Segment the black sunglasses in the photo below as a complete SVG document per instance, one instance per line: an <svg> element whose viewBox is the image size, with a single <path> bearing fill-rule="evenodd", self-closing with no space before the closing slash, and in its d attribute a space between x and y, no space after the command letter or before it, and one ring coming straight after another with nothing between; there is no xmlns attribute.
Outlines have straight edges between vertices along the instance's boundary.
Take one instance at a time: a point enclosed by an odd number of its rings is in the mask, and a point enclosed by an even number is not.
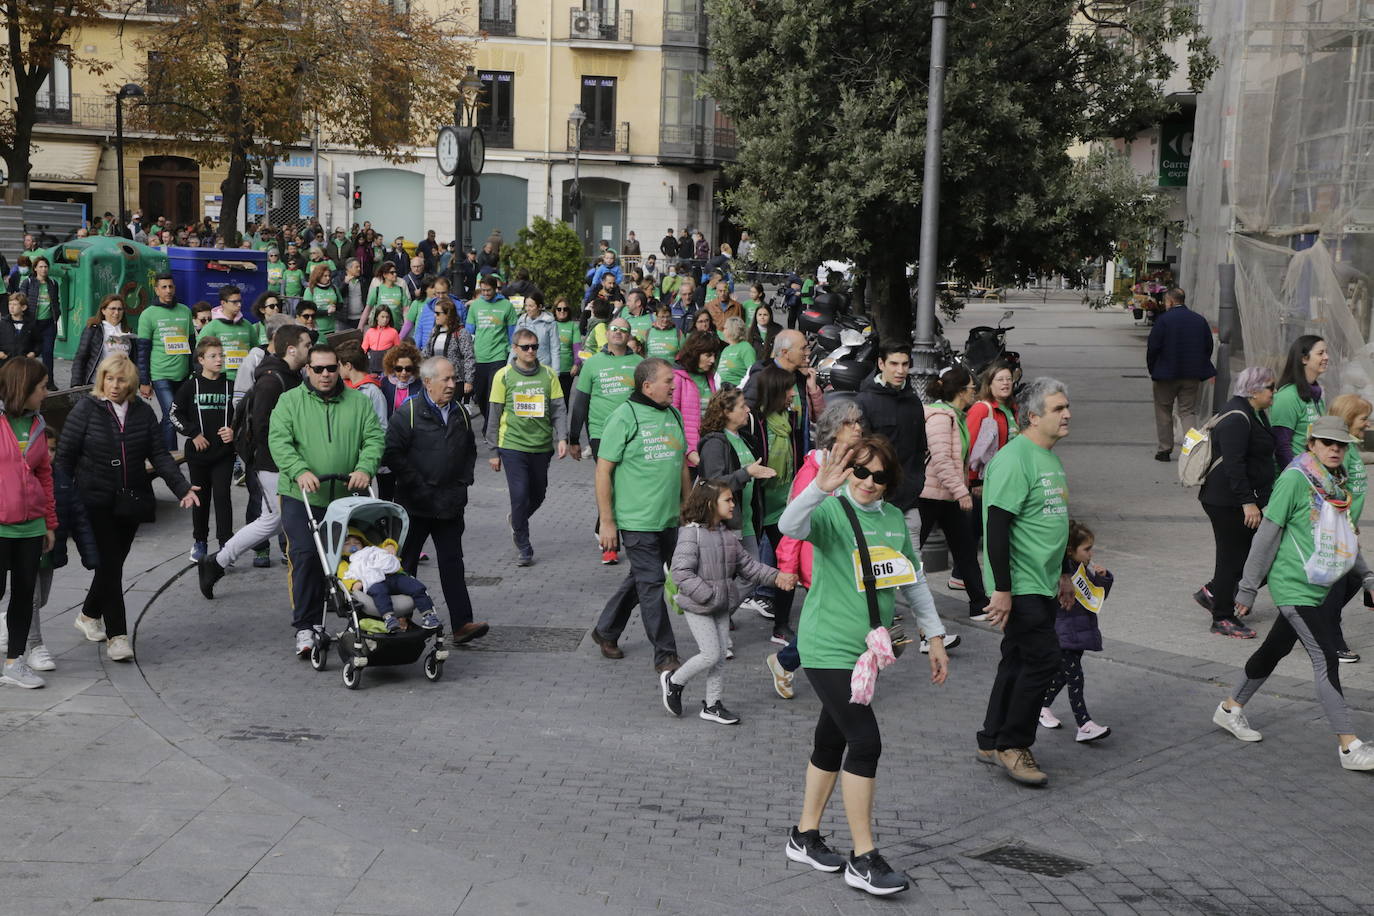
<svg viewBox="0 0 1374 916"><path fill-rule="evenodd" d="M401 372L412 373L416 370L413 364L397 364L394 368L394 372Z"/></svg>
<svg viewBox="0 0 1374 916"><path fill-rule="evenodd" d="M517 349L528 352L529 351L534 351L538 349L538 344L525 344L521 345L516 345Z"/></svg>
<svg viewBox="0 0 1374 916"><path fill-rule="evenodd" d="M1318 437L1316 441L1328 447L1338 447L1342 449L1346 449L1349 443Z"/></svg>
<svg viewBox="0 0 1374 916"><path fill-rule="evenodd" d="M874 483L880 486L886 486L889 481L889 476L887 472L883 471L874 472L862 465L856 465L852 467L853 475L856 479L863 480L871 477Z"/></svg>
<svg viewBox="0 0 1374 916"><path fill-rule="evenodd" d="M339 368L338 362L333 364L315 365L310 365L310 371L316 374L337 373Z"/></svg>

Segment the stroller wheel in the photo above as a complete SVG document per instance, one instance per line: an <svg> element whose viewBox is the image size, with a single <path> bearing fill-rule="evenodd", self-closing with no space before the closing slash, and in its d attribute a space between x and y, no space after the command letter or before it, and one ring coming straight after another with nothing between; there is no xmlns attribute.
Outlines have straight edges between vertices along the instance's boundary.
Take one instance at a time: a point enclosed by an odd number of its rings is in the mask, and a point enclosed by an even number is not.
<svg viewBox="0 0 1374 916"><path fill-rule="evenodd" d="M427 679L433 682L441 679L443 672L444 662L438 659L434 650L432 650L425 656L424 663L424 673Z"/></svg>
<svg viewBox="0 0 1374 916"><path fill-rule="evenodd" d="M346 687L350 689L358 689L360 685L362 673L361 669L355 666L352 661L345 663L343 670L343 682Z"/></svg>
<svg viewBox="0 0 1374 916"><path fill-rule="evenodd" d="M312 646L310 653L310 662L315 671L322 671L326 669L328 658L328 650L318 643Z"/></svg>

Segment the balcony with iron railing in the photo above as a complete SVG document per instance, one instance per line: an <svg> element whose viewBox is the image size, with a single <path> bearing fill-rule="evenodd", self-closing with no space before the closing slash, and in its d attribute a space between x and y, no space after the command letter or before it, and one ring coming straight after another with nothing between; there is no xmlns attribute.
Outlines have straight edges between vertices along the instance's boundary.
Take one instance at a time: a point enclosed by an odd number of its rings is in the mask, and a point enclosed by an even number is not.
<svg viewBox="0 0 1374 916"><path fill-rule="evenodd" d="M570 10L569 31L569 40L574 43L588 42L603 46L607 44L630 46L633 42L633 11L623 11L618 14L591 10L574 9Z"/></svg>
<svg viewBox="0 0 1374 916"><path fill-rule="evenodd" d="M479 30L493 36L514 36L516 32L516 0L481 0L479 8Z"/></svg>
<svg viewBox="0 0 1374 916"><path fill-rule="evenodd" d="M729 127L706 127L698 125L678 125L660 124L660 157L664 159L676 159L707 163L733 161L736 156L736 131Z"/></svg>
<svg viewBox="0 0 1374 916"><path fill-rule="evenodd" d="M66 96L39 98L36 119L40 125L56 125L111 130L115 127L114 99L112 94L85 95L74 93ZM126 115L130 112L126 103Z"/></svg>
<svg viewBox="0 0 1374 916"><path fill-rule="evenodd" d="M708 46L708 19L703 11L683 11L664 9L664 20L663 44L704 48Z"/></svg>
<svg viewBox="0 0 1374 916"><path fill-rule="evenodd" d="M597 123L589 121L582 125L581 152L606 152L629 155L630 122L620 122L617 126L613 123ZM570 119L567 123L567 152L573 152L578 149L576 123Z"/></svg>

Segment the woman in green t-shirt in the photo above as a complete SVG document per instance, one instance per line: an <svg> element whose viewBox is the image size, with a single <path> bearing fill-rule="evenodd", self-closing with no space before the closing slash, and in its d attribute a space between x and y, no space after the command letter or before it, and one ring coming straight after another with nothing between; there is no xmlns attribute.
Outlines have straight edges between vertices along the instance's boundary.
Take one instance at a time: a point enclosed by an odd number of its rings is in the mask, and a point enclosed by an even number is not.
<svg viewBox="0 0 1374 916"><path fill-rule="evenodd" d="M267 324L267 319L283 311L282 298L280 293L268 291L263 293L255 300L250 309L251 313L255 320L255 345L264 346L268 345Z"/></svg>
<svg viewBox="0 0 1374 916"><path fill-rule="evenodd" d="M872 830L872 809L882 737L871 704L852 702L854 669L864 654L871 627L869 601L856 574L856 523L863 533L876 578L879 620L884 628L892 625L895 593L899 588L912 608L915 624L927 634L932 683L943 684L947 674L947 658L943 643L944 631L900 510L883 500L886 493L900 482L901 467L891 446L884 437L864 437L856 446L832 448L814 481L789 504L779 523L783 534L813 544L812 587L806 597L798 643L803 665L822 707L805 776L805 793L800 820L792 829L786 851L788 858L831 873L844 869L846 883L875 895L894 894L909 887L905 874L892 870L875 847ZM821 819L838 778L846 812L855 853L849 859L829 849L820 836ZM842 500L853 510L855 521L851 522Z"/></svg>
<svg viewBox="0 0 1374 916"><path fill-rule="evenodd" d="M1355 442L1347 449L1343 466L1346 476L1346 487L1351 501L1348 516L1358 532L1368 489L1368 477L1360 447L1374 406L1359 395L1347 393L1336 397L1330 407L1331 415L1340 418ZM1341 624L1343 607L1362 590L1359 578L1351 574L1330 589L1322 609L1333 616L1338 660L1342 663L1358 663L1361 655L1351 650L1344 636Z"/></svg>
<svg viewBox="0 0 1374 916"><path fill-rule="evenodd" d="M746 325L744 320L736 315L726 319L722 334L726 345L722 351L718 360L718 375L722 384L738 387L744 376L757 360L754 348L745 338Z"/></svg>
<svg viewBox="0 0 1374 916"><path fill-rule="evenodd" d="M400 329L403 324L407 302L406 288L398 283L398 272L394 263L386 261L377 268L374 277L375 281L368 294L365 310L361 320L362 327L371 326L371 312L379 306L384 306L391 311L391 326Z"/></svg>
<svg viewBox="0 0 1374 916"><path fill-rule="evenodd" d="M757 360L762 360L771 356L775 337L784 329L774 319L770 306L760 304L745 313L749 316L749 326L746 339L753 349Z"/></svg>
<svg viewBox="0 0 1374 916"><path fill-rule="evenodd" d="M1304 453L1308 427L1327 410L1319 381L1329 366L1328 346L1324 339L1315 335L1301 335L1291 345L1269 413L1275 442L1275 456L1278 469L1282 470L1297 456Z"/></svg>
<svg viewBox="0 0 1374 916"><path fill-rule="evenodd" d="M1339 682L1335 617L1325 605L1330 586L1312 583L1308 566L1315 557L1320 515L1328 508L1336 510L1337 525L1349 525L1350 496L1344 464L1347 450L1354 441L1341 418L1323 415L1312 424L1304 452L1279 475L1253 540L1235 602L1235 613L1243 617L1255 604L1256 593L1265 579L1279 613L1263 643L1248 659L1237 687L1214 711L1213 722L1243 741L1260 741L1263 735L1250 727L1242 708L1300 639L1311 659L1317 696L1339 743L1338 758L1343 769L1374 771L1374 745L1360 742ZM1350 570L1367 590L1374 587L1374 575L1357 552Z"/></svg>
<svg viewBox="0 0 1374 916"><path fill-rule="evenodd" d="M274 247L267 249L266 280L267 278L266 290L273 293L284 294L283 282L286 266L281 260L278 250Z"/></svg>
<svg viewBox="0 0 1374 916"><path fill-rule="evenodd" d="M339 299L338 293L332 283L332 271L326 264L319 264L313 268L309 284L303 300L315 302L317 309L316 328L323 336L335 331L335 315Z"/></svg>
<svg viewBox="0 0 1374 916"><path fill-rule="evenodd" d="M579 323L575 318L568 299L560 296L555 302L552 311L555 321L559 347L560 367L559 379L564 391L571 394L573 387L573 380L580 368L580 363L574 365L574 355L580 350L581 338Z"/></svg>
<svg viewBox="0 0 1374 916"><path fill-rule="evenodd" d="M4 479L4 495L0 495L0 594L8 583L9 602L6 620L8 647L0 678L0 683L27 688L44 687L44 680L32 671L25 656L34 609L34 595L42 552L52 549L57 523L50 456L44 423L38 412L46 395L47 372L42 363L33 357L14 356L0 368L0 399L4 420L0 425L0 479Z"/></svg>

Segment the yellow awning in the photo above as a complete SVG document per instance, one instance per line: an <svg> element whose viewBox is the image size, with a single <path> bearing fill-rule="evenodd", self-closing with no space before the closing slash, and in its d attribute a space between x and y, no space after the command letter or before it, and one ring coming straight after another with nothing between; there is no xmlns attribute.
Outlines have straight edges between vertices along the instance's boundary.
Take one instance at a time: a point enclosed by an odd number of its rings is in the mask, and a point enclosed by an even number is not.
<svg viewBox="0 0 1374 916"><path fill-rule="evenodd" d="M96 184L101 151L99 143L55 140L33 141L30 158L31 165L30 180L32 186L57 190L76 190L88 193L92 192Z"/></svg>

